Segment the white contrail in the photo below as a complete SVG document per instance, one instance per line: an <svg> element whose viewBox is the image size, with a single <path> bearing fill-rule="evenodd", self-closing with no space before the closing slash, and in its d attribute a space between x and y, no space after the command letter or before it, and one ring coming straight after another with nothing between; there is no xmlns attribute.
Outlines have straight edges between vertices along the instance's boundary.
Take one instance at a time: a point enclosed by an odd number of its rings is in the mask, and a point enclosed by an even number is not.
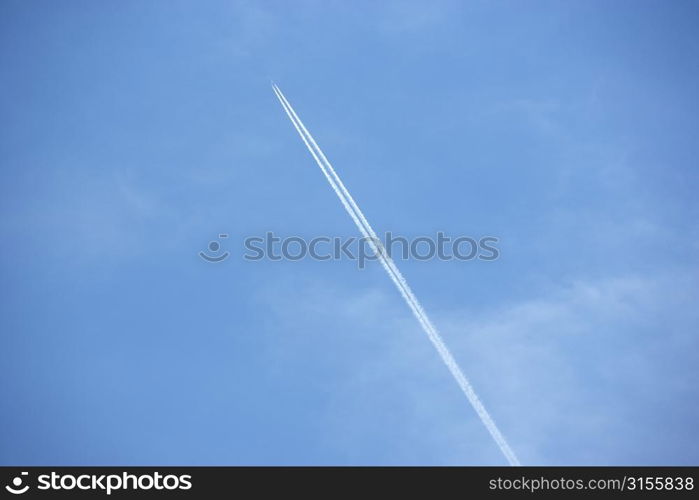
<svg viewBox="0 0 699 500"><path fill-rule="evenodd" d="M278 87L273 83L273 89L289 118L318 165L345 208L379 260L435 347L443 361L475 410L481 420L510 464L520 466L520 462L480 400L443 341L439 333L431 322L417 299L374 231L326 157Z"/></svg>

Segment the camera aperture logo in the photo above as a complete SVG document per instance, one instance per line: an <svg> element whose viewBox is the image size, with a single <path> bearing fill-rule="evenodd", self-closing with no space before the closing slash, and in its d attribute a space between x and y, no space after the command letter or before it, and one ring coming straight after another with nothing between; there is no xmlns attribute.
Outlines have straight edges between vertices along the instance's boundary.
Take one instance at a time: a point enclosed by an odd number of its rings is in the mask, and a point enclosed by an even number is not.
<svg viewBox="0 0 699 500"><path fill-rule="evenodd" d="M227 251L222 250L222 246L220 242L221 241L213 240L208 243L207 250L203 250L199 252L199 256L205 261L214 263L221 262L227 258L231 254ZM222 233L217 236L219 240L223 239L228 238L228 234Z"/></svg>
<svg viewBox="0 0 699 500"><path fill-rule="evenodd" d="M11 493L17 495L25 493L29 488L29 484L22 486L24 481L24 476L28 476L28 472L22 471L20 475L13 478L10 485L5 486L6 490Z"/></svg>
<svg viewBox="0 0 699 500"><path fill-rule="evenodd" d="M188 474L179 475L171 474L164 475L158 472L143 474L133 474L126 472L115 474L60 474L54 471L49 474L38 475L36 489L41 490L66 490L101 491L110 496L113 491L124 490L190 490L192 486L192 477ZM24 477L28 476L28 472L22 472L20 476L13 478L10 485L5 486L6 490L15 495L20 495L31 489L29 484L24 484Z"/></svg>

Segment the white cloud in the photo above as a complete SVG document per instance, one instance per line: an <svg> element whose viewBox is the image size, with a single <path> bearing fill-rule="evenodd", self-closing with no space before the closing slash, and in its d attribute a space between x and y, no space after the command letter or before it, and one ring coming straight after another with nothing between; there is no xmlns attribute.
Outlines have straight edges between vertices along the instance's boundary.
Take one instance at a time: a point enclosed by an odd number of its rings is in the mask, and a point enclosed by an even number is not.
<svg viewBox="0 0 699 500"><path fill-rule="evenodd" d="M646 406L651 403L650 394L664 394L677 402L675 410L689 414L682 401L690 389L683 381L696 379L697 374L685 352L677 349L683 344L696 346L697 314L687 308L689 296L696 300L696 285L681 275L647 277L631 276L596 281L581 281L560 289L546 298L526 301L474 316L462 312L445 321L444 328L451 343L487 401L492 401L506 431L510 429L513 446L519 446L523 461L531 463L581 463L658 462L651 449L670 454L677 444L655 439L641 443L629 429L658 436L664 431L649 426L665 410ZM643 407L648 413L628 422ZM668 366L667 361L677 359L676 366Z"/></svg>
<svg viewBox="0 0 699 500"><path fill-rule="evenodd" d="M685 349L698 347L696 336L697 314L687 308L696 298L696 285L686 276L669 275L652 277L628 276L597 281L581 280L537 298L477 312L467 309L432 315L453 352L502 429L525 464L655 463L669 458L679 443L662 437L662 417L669 409L686 421L692 413L680 400L691 395L697 374ZM309 389L327 392L327 410L318 423L319 435L350 463L446 463L501 464L501 457L406 308L386 289L350 293L321 282L294 291L293 298L281 289L264 298L274 310L278 333L271 341L269 354L281 371L297 363L318 364L320 385ZM688 442L697 438L688 426L677 432ZM659 394L671 408L654 407L652 394ZM366 444L372 440L388 447L382 454Z"/></svg>

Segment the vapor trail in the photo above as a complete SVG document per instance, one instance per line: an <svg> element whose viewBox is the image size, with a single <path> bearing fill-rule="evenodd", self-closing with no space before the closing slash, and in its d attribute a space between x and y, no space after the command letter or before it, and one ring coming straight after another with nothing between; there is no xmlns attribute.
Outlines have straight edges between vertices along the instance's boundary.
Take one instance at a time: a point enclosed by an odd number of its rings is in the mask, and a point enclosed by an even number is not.
<svg viewBox="0 0 699 500"><path fill-rule="evenodd" d="M466 396L486 428L493 438L510 465L520 465L520 462L480 400L470 383L463 373L424 310L367 220L326 157L278 87L273 83L273 89L283 108L308 149L348 213L366 240L415 316L459 386Z"/></svg>

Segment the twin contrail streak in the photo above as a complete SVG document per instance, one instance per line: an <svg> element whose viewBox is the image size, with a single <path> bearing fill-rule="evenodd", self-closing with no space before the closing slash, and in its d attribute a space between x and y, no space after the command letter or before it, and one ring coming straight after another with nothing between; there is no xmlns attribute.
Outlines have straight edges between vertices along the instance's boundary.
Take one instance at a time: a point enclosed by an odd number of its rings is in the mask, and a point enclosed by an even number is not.
<svg viewBox="0 0 699 500"><path fill-rule="evenodd" d="M415 316L459 386L464 393L503 454L511 465L520 465L520 462L480 400L470 383L463 373L424 310L367 220L326 157L278 87L273 83L273 89L290 120L346 210L366 240Z"/></svg>

